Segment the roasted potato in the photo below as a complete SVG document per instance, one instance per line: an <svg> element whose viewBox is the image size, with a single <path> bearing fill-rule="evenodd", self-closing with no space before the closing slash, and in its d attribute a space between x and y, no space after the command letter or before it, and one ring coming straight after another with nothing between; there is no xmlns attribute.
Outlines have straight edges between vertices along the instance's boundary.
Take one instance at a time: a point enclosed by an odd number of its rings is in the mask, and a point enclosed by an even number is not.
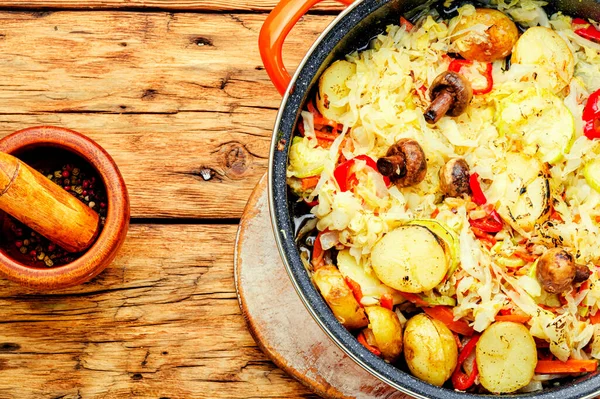
<svg viewBox="0 0 600 399"><path fill-rule="evenodd" d="M361 328L366 326L368 323L363 307L362 309L350 289L347 285L342 275L335 266L328 265L317 269L313 274L313 280L327 303L336 317L344 326L350 330Z"/></svg>
<svg viewBox="0 0 600 399"><path fill-rule="evenodd" d="M457 364L458 350L454 336L445 324L423 313L410 318L405 326L403 341L404 345L404 356L411 373L417 377L436 386L442 386L451 376Z"/></svg>
<svg viewBox="0 0 600 399"><path fill-rule="evenodd" d="M569 84L573 76L575 63L573 55L566 43L556 32L549 28L538 26L529 29L519 38L514 47L511 62L514 64L533 64L541 67L536 69L531 78L536 81L540 87L552 89L555 93L560 91Z"/></svg>
<svg viewBox="0 0 600 399"><path fill-rule="evenodd" d="M369 326L373 333L378 348L381 352L384 359L390 362L394 362L400 355L402 351L402 328L400 322L396 313L386 308L379 306L369 306L365 308L369 321Z"/></svg>
<svg viewBox="0 0 600 399"><path fill-rule="evenodd" d="M453 42L456 49L463 58L483 62L491 62L505 57L509 55L518 38L518 29L512 20L502 12L492 9L481 8L476 10L475 13L468 15L463 15L456 27L455 32L466 31L456 37Z"/></svg>
<svg viewBox="0 0 600 399"><path fill-rule="evenodd" d="M543 222L547 217L551 209L550 204L550 190L547 167L535 158L515 153L508 153L506 157L506 171L508 182L504 196L500 198L498 212L515 230L522 232L529 232L533 230L536 224Z"/></svg>
<svg viewBox="0 0 600 399"><path fill-rule="evenodd" d="M440 243L438 237L426 227L415 225L409 225L400 227L388 233L377 242L372 251L371 261L374 272L383 283L401 292L418 293L432 289L442 281L448 269L448 263L444 249Z"/></svg>
<svg viewBox="0 0 600 399"><path fill-rule="evenodd" d="M533 338L529 331L523 324L511 322L496 322L485 330L476 345L476 359L480 381L483 387L493 393L508 393L513 392L527 385L532 379L537 362L537 349Z"/></svg>
<svg viewBox="0 0 600 399"><path fill-rule="evenodd" d="M334 121L339 121L340 117L347 111L348 106L335 106L331 104L348 96L350 90L347 86L347 82L356 72L356 65L350 62L343 60L339 60L330 65L321 76L319 80L318 93L316 100L317 107L323 116Z"/></svg>

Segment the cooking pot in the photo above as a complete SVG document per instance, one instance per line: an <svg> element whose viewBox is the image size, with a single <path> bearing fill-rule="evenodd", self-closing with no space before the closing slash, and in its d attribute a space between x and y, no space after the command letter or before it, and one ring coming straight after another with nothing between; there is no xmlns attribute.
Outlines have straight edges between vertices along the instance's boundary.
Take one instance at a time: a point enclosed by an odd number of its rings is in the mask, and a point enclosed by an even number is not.
<svg viewBox="0 0 600 399"><path fill-rule="evenodd" d="M304 104L322 72L334 61L353 51L367 46L371 38L385 31L386 26L393 23L398 24L400 16L424 5L422 0L358 0L350 5L351 0L339 0L348 6L324 31L309 50L292 78L287 72L282 62L282 46L287 35L299 19L320 0L282 0L266 19L259 36L260 52L266 71L283 98L274 128L270 153L268 177L270 213L277 245L287 271L298 294L311 315L328 336L352 359L369 373L402 392L420 398L461 399L491 396L470 394L432 385L423 381L375 356L356 340L337 320L313 284L310 276L302 262L295 242L294 213L296 199L289 196L286 181L286 170L291 139ZM600 376L596 371L560 386L532 393L504 395L503 397L530 397L549 399L591 398L600 394ZM568 15L600 20L600 0L556 0L549 5L552 9L559 10ZM291 335L299 332L290 330Z"/></svg>

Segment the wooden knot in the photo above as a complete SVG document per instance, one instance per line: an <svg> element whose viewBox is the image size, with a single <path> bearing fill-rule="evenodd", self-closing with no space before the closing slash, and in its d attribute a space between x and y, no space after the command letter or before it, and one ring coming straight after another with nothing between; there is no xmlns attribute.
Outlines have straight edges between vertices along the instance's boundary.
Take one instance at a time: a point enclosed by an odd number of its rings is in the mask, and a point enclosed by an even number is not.
<svg viewBox="0 0 600 399"><path fill-rule="evenodd" d="M222 164L227 170L225 174L232 178L241 178L249 168L253 160L253 156L241 143L235 142L231 142L222 145L218 151L221 157Z"/></svg>

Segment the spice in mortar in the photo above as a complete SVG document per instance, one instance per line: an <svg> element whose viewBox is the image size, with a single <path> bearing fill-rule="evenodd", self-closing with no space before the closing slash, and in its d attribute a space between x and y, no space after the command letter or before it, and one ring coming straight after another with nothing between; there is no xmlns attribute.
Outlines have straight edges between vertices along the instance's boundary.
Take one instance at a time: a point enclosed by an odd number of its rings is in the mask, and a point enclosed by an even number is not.
<svg viewBox="0 0 600 399"><path fill-rule="evenodd" d="M63 265L71 262L80 257L83 253L70 253L12 217L8 216L4 218L3 231L8 239L5 243L5 251L14 258L29 265L50 267ZM87 205L99 214L100 220L100 229L105 225L108 204L105 189L97 174L90 168L83 168L77 167L72 164L66 164L60 169L55 170L45 169L38 169L39 172Z"/></svg>

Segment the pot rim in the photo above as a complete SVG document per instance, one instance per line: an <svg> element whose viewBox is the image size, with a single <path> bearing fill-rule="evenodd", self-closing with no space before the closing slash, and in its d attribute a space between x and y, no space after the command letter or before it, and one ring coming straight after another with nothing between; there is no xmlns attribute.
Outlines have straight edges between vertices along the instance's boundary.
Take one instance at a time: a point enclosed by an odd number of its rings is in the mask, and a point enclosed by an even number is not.
<svg viewBox="0 0 600 399"><path fill-rule="evenodd" d="M328 308L329 313L321 316L299 282L287 255L284 242L290 239L286 234L286 229L281 226L277 213L277 208L284 207L289 218L290 213L287 201L276 201L276 194L275 158L281 144L280 126L286 113L286 106L294 92L298 79L313 56L328 34L335 30L341 21L350 17L363 3L376 2L377 6L371 13L395 0L356 0L336 17L317 38L301 61L292 77L280 104L273 131L269 154L268 177L268 200L271 223L279 254L294 288L308 312L325 334L348 356L363 369L381 381L403 393L419 399L439 398L448 399L467 399L496 397L501 398L516 398L555 399L559 396L566 398L590 399L596 397L600 391L600 370L586 375L579 381L541 391L517 394L491 395L473 394L432 385L386 362L374 355L358 342L337 320ZM300 258L297 248L293 242L294 256ZM320 297L313 285L310 289ZM284 147L289 151L289 143L285 142ZM354 340L344 343L349 337ZM308 277L308 272L304 270L304 274ZM290 138L294 136L292 131ZM285 158L287 163L288 154ZM356 27L356 22L352 28Z"/></svg>
<svg viewBox="0 0 600 399"><path fill-rule="evenodd" d="M51 147L64 150L80 157L96 170L106 189L108 206L105 225L93 244L85 252L82 256L67 264L49 268L39 268L31 267L15 260L0 250L0 272L7 278L30 288L47 290L65 288L80 284L94 277L104 270L116 255L124 240L129 224L129 198L124 180L114 160L100 145L90 138L78 132L69 129L51 126L36 126L17 131L0 140L0 151L12 154L34 148Z"/></svg>

